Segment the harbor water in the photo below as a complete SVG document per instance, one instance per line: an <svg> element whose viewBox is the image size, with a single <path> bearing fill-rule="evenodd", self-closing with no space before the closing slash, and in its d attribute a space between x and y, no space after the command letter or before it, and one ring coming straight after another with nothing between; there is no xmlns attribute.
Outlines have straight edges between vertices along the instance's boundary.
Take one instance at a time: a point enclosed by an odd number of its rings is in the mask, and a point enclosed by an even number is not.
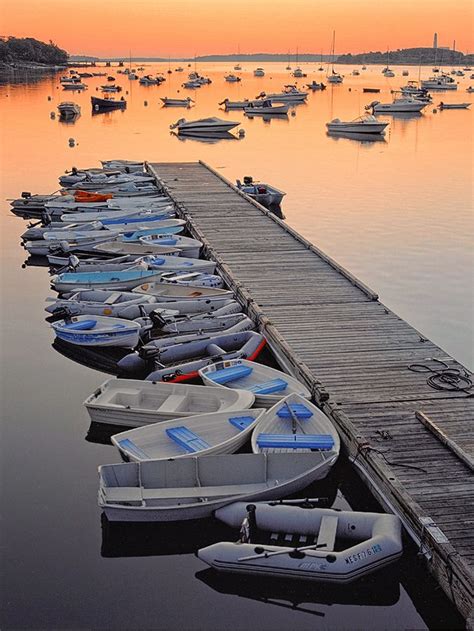
<svg viewBox="0 0 474 631"><path fill-rule="evenodd" d="M462 628L462 620L423 567L416 550L409 542L402 562L368 581L338 588L215 576L194 554L199 547L233 535L210 520L182 525L108 525L97 507L97 465L118 461L117 451L109 444L107 432L91 431L82 401L108 376L97 368L74 361L52 348L53 334L45 321L44 300L50 294L48 267L22 266L27 256L18 241L27 224L10 213L7 199L18 197L22 191L51 194L59 188L57 177L68 168L100 166L98 160L119 158L155 161L205 161L231 180L248 175L286 191L282 209L289 224L379 293L382 302L469 368L474 368L472 268L472 111L436 109L436 103L469 101L467 78L460 78L458 92L437 94L422 115L380 116L390 123L385 138L374 140L327 136L325 123L336 117L347 121L363 113L366 105L376 99L386 103L407 78L401 76L402 68L394 67L396 78L386 79L375 65L353 77L351 67L337 68L345 76L344 83L313 93L285 119L246 118L241 111L223 112L217 104L227 97L232 100L251 99L263 91L276 92L292 81L283 65L264 63L265 77L255 77L244 63L241 83L229 84L223 79L231 64L199 64L197 70L212 79L212 84L190 92L181 87L187 72L167 74L168 64L147 66L146 73L164 72L167 80L160 86L144 87L111 69L127 103L127 110L93 115L89 101L106 77L86 79L89 89L82 93L61 91L58 76L0 84L1 140L1 380L2 602L1 628L320 629L409 629ZM341 461L330 480L309 490L341 508L377 509L348 464ZM246 135L225 140L179 138L168 127L180 117L191 119L213 116L241 122ZM63 123L50 115L64 99L81 104L82 114L74 123ZM191 109L161 107L160 97L190 96L196 103ZM327 79L315 63L301 65L308 79L298 79L298 85ZM363 94L362 87L381 88L380 94ZM409 79L418 79L418 68L409 68Z"/></svg>

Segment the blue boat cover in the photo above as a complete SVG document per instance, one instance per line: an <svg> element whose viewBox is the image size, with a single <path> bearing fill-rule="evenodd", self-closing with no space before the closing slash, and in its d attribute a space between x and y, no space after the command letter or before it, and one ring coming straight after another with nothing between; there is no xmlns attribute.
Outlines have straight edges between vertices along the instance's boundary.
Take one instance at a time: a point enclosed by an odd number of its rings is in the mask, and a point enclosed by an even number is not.
<svg viewBox="0 0 474 631"><path fill-rule="evenodd" d="M257 444L260 448L274 448L307 449L330 450L334 445L334 438L330 435L292 434L266 434L262 433L258 435Z"/></svg>
<svg viewBox="0 0 474 631"><path fill-rule="evenodd" d="M154 265L162 265L166 262L165 259L156 257L152 257L150 260L150 262Z"/></svg>
<svg viewBox="0 0 474 631"><path fill-rule="evenodd" d="M210 447L210 445L196 434L184 426L166 429L166 433L171 439L188 452L192 453L206 449Z"/></svg>
<svg viewBox="0 0 474 631"><path fill-rule="evenodd" d="M138 457L147 459L150 457L144 451L129 439L123 439L119 441L120 447L128 451Z"/></svg>
<svg viewBox="0 0 474 631"><path fill-rule="evenodd" d="M248 366L242 365L238 365L236 366L231 366L219 369L213 372L206 373L207 377L216 383L221 384L225 384L232 381L245 377L251 374L254 368Z"/></svg>
<svg viewBox="0 0 474 631"><path fill-rule="evenodd" d="M229 418L229 423L231 424L241 431L245 430L250 425L256 420L253 417L249 416L244 416L242 417L235 417Z"/></svg>
<svg viewBox="0 0 474 631"><path fill-rule="evenodd" d="M294 414L297 419L305 419L313 417L313 412L303 404L291 404L289 407L291 408L291 412ZM285 404L278 410L277 415L278 417L284 419L291 419L292 416L288 408L288 404Z"/></svg>
<svg viewBox="0 0 474 631"><path fill-rule="evenodd" d="M96 325L98 320L85 320L74 322L64 324L64 328L66 328L69 330L88 330L93 329Z"/></svg>
<svg viewBox="0 0 474 631"><path fill-rule="evenodd" d="M249 389L253 394L261 395L270 394L284 390L287 388L288 384L285 380L279 378L260 384L258 384Z"/></svg>

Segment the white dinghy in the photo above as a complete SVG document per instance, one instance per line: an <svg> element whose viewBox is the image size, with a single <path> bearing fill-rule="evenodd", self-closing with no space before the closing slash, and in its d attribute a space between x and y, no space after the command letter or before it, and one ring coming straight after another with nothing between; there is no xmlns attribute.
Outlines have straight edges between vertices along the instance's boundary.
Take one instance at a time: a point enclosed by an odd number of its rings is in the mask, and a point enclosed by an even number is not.
<svg viewBox="0 0 474 631"><path fill-rule="evenodd" d="M178 255L182 251L178 248L171 246L159 244L147 246L140 242L134 242L126 243L120 240L104 241L92 249L99 254L120 256L131 255L135 255L139 256L146 255L166 254L171 255Z"/></svg>
<svg viewBox="0 0 474 631"><path fill-rule="evenodd" d="M235 452L244 445L264 412L260 409L245 409L234 412L224 412L210 413L177 418L169 421L157 423L123 432L112 436L111 440L125 458L131 461L139 462L149 460L162 460L170 458L183 458L196 455L201 456L215 454L226 454Z"/></svg>
<svg viewBox="0 0 474 631"><path fill-rule="evenodd" d="M208 389L198 385L192 385L113 378L103 383L84 403L92 422L131 427L139 427L189 416L217 413L235 414L237 410L246 410L254 404L253 394L243 391L223 391L217 388Z"/></svg>
<svg viewBox="0 0 474 631"><path fill-rule="evenodd" d="M164 245L179 248L184 256L192 258L198 258L202 246L202 242L192 238L179 235L163 234L156 234L154 235L148 235L140 238L140 241L144 246L152 248L156 245Z"/></svg>
<svg viewBox="0 0 474 631"><path fill-rule="evenodd" d="M186 286L171 283L155 282L149 282L138 286L133 289L133 293L153 295L157 302L167 302L188 300L192 302L196 300L210 302L231 300L233 297L233 291L210 287Z"/></svg>
<svg viewBox="0 0 474 631"><path fill-rule="evenodd" d="M57 337L62 340L79 346L114 347L134 348L138 344L141 327L138 323L117 318L85 315L81 315L52 323L51 326L54 330Z"/></svg>
<svg viewBox="0 0 474 631"><path fill-rule="evenodd" d="M236 389L243 389L252 392L255 396L257 407L269 408L282 399L292 393L298 394L306 399L310 399L311 395L308 389L296 379L280 371L261 364L242 359L234 359L215 363L200 370L199 374L205 385Z"/></svg>
<svg viewBox="0 0 474 631"><path fill-rule="evenodd" d="M155 308L159 307L152 296L140 295L129 292L98 290L81 290L64 299L47 298L47 302L49 303L45 309L48 313L54 314L62 310L66 309L70 315L100 315L116 317L121 317L121 312L128 307L148 304L152 304Z"/></svg>
<svg viewBox="0 0 474 631"><path fill-rule="evenodd" d="M267 411L252 436L252 449L254 453L277 453L290 450L299 456L302 453L310 451L319 453L321 457L319 479L326 477L339 455L340 449L340 440L336 429L327 416L312 403L296 394L290 394Z"/></svg>
<svg viewBox="0 0 474 631"><path fill-rule="evenodd" d="M199 558L219 571L345 584L377 570L397 560L403 553L400 519L395 515L346 511L318 508L307 508L295 505L275 504L260 502L249 506L247 502L239 502L216 510L216 517L231 527L238 528L242 526L250 532L250 540L244 543L222 542L209 546L198 551ZM261 545L254 539L261 538L269 540L270 545ZM298 547L289 546L288 542L296 538L299 540Z"/></svg>
<svg viewBox="0 0 474 631"><path fill-rule="evenodd" d="M218 455L104 465L99 467L99 489L98 502L109 521L130 522L156 522L188 520L209 517L218 508L235 501L253 501L280 498L299 491L315 480L318 476L320 457L319 453L301 453L296 457L291 453L275 454L250 454Z"/></svg>

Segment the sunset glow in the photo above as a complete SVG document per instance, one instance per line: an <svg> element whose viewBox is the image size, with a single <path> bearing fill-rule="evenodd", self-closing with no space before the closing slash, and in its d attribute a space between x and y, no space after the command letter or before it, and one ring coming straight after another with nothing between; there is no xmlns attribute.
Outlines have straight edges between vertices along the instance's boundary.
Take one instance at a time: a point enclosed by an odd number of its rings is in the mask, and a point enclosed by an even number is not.
<svg viewBox="0 0 474 631"><path fill-rule="evenodd" d="M358 52L432 45L434 31L438 33L439 45L451 47L456 40L456 49L466 53L472 50L473 4L468 0L458 0L454 3L443 0L388 0L381 2L370 0L188 0L116 0L112 3L101 3L94 0L84 0L68 5L62 0L3 0L1 9L2 35L37 38L46 41L52 40L70 53L103 56L141 56L184 57L207 54L233 54L240 48L241 53L295 51L297 46L300 52L329 53L333 28L337 32L336 52Z"/></svg>

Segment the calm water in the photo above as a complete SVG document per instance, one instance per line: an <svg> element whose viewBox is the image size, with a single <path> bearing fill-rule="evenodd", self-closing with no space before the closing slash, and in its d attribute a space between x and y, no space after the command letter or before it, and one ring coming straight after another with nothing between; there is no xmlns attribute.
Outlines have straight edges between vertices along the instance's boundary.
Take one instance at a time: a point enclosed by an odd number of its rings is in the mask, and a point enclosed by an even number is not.
<svg viewBox="0 0 474 631"><path fill-rule="evenodd" d="M278 91L289 78L281 66L263 63L268 76L256 79L244 70L242 84L229 84L222 80L226 65L198 66L214 83L191 93L180 89L186 73L170 75L162 86L146 88L117 74L118 81L129 93L127 111L91 116L90 97L105 78L88 79L89 90L83 94L63 92L54 77L33 83L0 86L0 104L2 119L1 198L14 198L23 190L46 193L57 189L57 176L67 168L93 166L101 159L204 160L232 179L248 174L288 191L283 207L288 222L371 286L392 309L468 366L473 367L472 238L472 209L470 179L472 164L472 111L427 111L423 116L391 118L385 141L365 142L326 136L325 122L333 118L354 118L375 98L386 101L403 79L397 67L395 79L385 79L375 66L353 78L348 67L344 84L315 93L286 120L246 120L241 112L220 113L216 104L224 98L252 98L262 91ZM111 527L102 523L96 501L98 463L117 461L116 451L99 436L89 433L89 420L81 403L106 376L65 358L51 348L52 336L42 309L50 288L47 268L20 268L26 256L18 244L25 223L8 213L8 204L2 202L1 294L2 406L2 564L3 628L242 628L395 629L454 628L461 624L455 612L418 563L415 550L409 548L397 570L341 590L288 584L216 579L193 554L198 547L226 535L209 521L181 527ZM169 125L180 117L195 118L214 115L241 121L246 137L213 144L179 139L169 133ZM346 467L340 467L331 481L311 493L336 497L336 505L365 509L373 507ZM73 100L82 105L82 116L72 125L49 118L61 100ZM179 89L197 101L192 111L160 107L160 96L175 96ZM462 79L458 92L434 100L470 101L465 91L469 81ZM382 88L381 95L362 94L362 86ZM317 80L324 79L312 65L302 66ZM69 147L68 138L76 139L76 147ZM417 78L418 69L410 69L411 78Z"/></svg>

